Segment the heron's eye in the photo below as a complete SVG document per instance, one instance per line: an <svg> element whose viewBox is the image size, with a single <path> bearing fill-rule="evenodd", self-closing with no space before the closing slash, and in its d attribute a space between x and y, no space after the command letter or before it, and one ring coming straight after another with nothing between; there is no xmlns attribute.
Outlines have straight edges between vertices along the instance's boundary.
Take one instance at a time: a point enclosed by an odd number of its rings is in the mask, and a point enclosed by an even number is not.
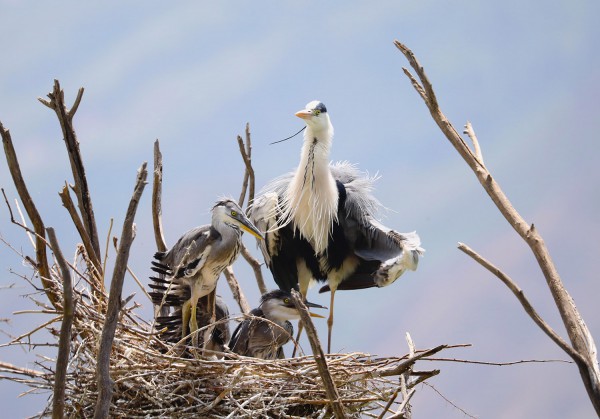
<svg viewBox="0 0 600 419"><path fill-rule="evenodd" d="M285 304L289 304L290 301L289 298L286 298L283 300Z"/></svg>
<svg viewBox="0 0 600 419"><path fill-rule="evenodd" d="M232 210L231 212L231 216L235 217L239 214L234 210Z"/></svg>
<svg viewBox="0 0 600 419"><path fill-rule="evenodd" d="M320 110L316 109L315 110L314 108L313 113L315 116L319 116L321 112Z"/></svg>

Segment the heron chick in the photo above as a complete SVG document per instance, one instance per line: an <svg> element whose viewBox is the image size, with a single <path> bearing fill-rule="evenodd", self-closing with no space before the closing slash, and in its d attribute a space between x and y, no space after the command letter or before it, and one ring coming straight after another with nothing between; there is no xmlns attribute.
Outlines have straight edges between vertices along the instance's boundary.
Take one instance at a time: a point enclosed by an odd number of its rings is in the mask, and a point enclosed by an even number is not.
<svg viewBox="0 0 600 419"><path fill-rule="evenodd" d="M229 346L232 351L238 354L263 359L284 359L283 346L291 340L293 332L293 327L289 320L295 320L301 317L293 302L290 292L281 290L273 290L262 295L259 307L250 311L251 317L246 319L239 324L233 334ZM320 305L305 301L305 305L310 308L327 308ZM315 313L309 312L312 317L324 318L325 317Z"/></svg>
<svg viewBox="0 0 600 419"><path fill-rule="evenodd" d="M215 290L218 279L223 270L234 262L240 251L242 242L241 238L242 232L246 231L262 241L263 237L261 233L246 216L243 211L236 202L230 199L224 199L217 202L212 209L212 224L197 227L185 233L168 252L156 252L152 269L165 278L152 278L155 284L168 283L168 290L163 293L164 297L158 305L169 305L177 307L184 300L181 306L181 316L182 322L181 333L182 339L198 330L197 304L199 299L210 294ZM209 308L211 314L215 312L214 298ZM206 333L205 343L209 340L210 333Z"/></svg>
<svg viewBox="0 0 600 419"><path fill-rule="evenodd" d="M305 297L311 281L315 280L327 283L319 292L331 291L330 315L328 321L328 350L330 353L335 291L344 289L348 290L388 286L407 270L415 270L424 251L420 246L420 237L415 233L399 233L381 224L374 216L381 205L371 193L375 179L364 175L348 162L330 163L329 157L334 132L326 106L321 101L312 101L295 114L305 122L306 126L299 164L296 170L273 180L263 189L252 205L250 218L265 234L265 240L258 243L278 286L283 290L298 289Z"/></svg>

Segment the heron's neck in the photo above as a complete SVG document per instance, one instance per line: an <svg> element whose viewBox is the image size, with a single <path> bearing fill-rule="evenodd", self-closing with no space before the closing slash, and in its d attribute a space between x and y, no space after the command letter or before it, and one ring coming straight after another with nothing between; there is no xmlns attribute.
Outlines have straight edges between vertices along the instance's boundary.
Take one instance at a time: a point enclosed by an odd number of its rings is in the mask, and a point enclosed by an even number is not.
<svg viewBox="0 0 600 419"><path fill-rule="evenodd" d="M264 317L278 324L282 325L288 322L286 321L299 319L299 314L295 313L292 314L289 309L285 309L277 305L270 302L265 302L261 307Z"/></svg>
<svg viewBox="0 0 600 419"><path fill-rule="evenodd" d="M316 253L322 253L327 248L328 238L333 222L337 220L338 191L329 167L329 154L332 141L333 131L332 127L319 131L313 131L309 125L305 133L300 162L288 188L286 199L288 214L286 214L304 238L310 242Z"/></svg>
<svg viewBox="0 0 600 419"><path fill-rule="evenodd" d="M237 239L241 238L241 230L235 226L232 225L224 221L221 217L217 217L213 216L212 223L213 228L221 235L222 242L227 243L235 243Z"/></svg>

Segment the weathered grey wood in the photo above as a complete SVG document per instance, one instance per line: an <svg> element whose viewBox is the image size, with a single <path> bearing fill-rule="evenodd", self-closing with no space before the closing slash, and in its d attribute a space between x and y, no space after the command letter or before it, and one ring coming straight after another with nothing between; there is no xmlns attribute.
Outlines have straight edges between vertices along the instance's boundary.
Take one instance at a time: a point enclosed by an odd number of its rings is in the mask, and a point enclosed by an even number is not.
<svg viewBox="0 0 600 419"><path fill-rule="evenodd" d="M121 297L124 279L131 246L135 236L134 231L134 220L138 205L146 183L147 173L145 161L138 171L135 187L125 218L110 287L107 311L102 332L97 363L98 396L94 414L95 419L108 418L113 391L113 382L110 376L110 357L118 320L121 309Z"/></svg>

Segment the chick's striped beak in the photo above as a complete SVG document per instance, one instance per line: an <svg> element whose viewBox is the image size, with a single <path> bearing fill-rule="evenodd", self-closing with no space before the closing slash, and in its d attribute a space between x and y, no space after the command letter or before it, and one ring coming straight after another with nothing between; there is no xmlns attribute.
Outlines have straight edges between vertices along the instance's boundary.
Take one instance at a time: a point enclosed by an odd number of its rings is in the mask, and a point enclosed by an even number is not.
<svg viewBox="0 0 600 419"><path fill-rule="evenodd" d="M316 308L327 309L327 307L320 305L308 301L304 301L305 305L309 308ZM325 318L325 316L309 311L309 313L311 317L320 318Z"/></svg>

